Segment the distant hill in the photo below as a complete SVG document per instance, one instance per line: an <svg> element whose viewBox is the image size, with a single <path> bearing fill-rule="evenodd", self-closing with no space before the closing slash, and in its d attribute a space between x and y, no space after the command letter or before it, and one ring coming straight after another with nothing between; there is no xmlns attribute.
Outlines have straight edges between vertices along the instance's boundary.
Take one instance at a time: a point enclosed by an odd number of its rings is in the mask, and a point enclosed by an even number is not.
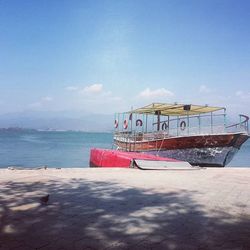
<svg viewBox="0 0 250 250"><path fill-rule="evenodd" d="M12 113L0 115L0 128L23 128L27 129L48 130L71 130L91 132L109 132L113 131L114 125L114 114L88 114L84 112L76 111L47 112L36 111L24 111L26 112ZM233 117L229 116L227 119L227 124L232 124L238 122L238 117Z"/></svg>
<svg viewBox="0 0 250 250"><path fill-rule="evenodd" d="M113 115L97 114L85 114L81 112L32 112L30 111L28 112L12 113L0 115L0 128L24 128L44 130L76 130L94 132L107 132L112 131L113 127Z"/></svg>

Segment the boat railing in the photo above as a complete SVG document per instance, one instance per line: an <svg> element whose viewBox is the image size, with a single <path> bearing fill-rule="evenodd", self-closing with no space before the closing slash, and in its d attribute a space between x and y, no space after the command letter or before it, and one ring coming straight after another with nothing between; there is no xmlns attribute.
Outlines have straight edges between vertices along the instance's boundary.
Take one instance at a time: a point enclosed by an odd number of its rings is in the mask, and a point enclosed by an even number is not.
<svg viewBox="0 0 250 250"><path fill-rule="evenodd" d="M200 135L204 135L213 134L224 133L226 132L225 127L226 126L220 125L216 126L212 126L214 127L209 126L205 126L201 127L199 126L189 127L183 130L184 129L179 128L175 128L169 129L169 136L183 136Z"/></svg>
<svg viewBox="0 0 250 250"><path fill-rule="evenodd" d="M233 132L247 132L248 130L248 126L249 125L244 122L234 124L226 127L222 125L220 126L213 126L211 129L211 126L197 127L191 127L184 129L186 130L182 130L179 128L171 128L167 130L169 131L151 131L147 132L129 131L125 131L115 132L113 137L117 140L128 143L133 143L143 141L151 141L164 139L172 137L194 136L197 135L206 135L217 134Z"/></svg>
<svg viewBox="0 0 250 250"><path fill-rule="evenodd" d="M171 128L166 131L151 131L147 132L129 131L123 132L125 131L115 132L114 134L114 138L120 141L127 142L127 143L143 141L150 141L159 140L172 137L184 136L199 135L216 134L225 132L225 127L223 126L214 126L211 133L211 128L212 127L209 126L205 127L191 127L182 131L180 128Z"/></svg>
<svg viewBox="0 0 250 250"><path fill-rule="evenodd" d="M239 122L231 125L227 126L226 127L227 132L245 132L249 134L249 123L248 125L249 118L248 116L240 114L239 116L240 120Z"/></svg>
<svg viewBox="0 0 250 250"><path fill-rule="evenodd" d="M177 127L170 127L165 130L153 131L155 130L149 131L139 131L137 130L115 131L114 135L114 139L123 142L127 143L128 146L131 147L131 143L134 143L144 141L148 142L156 140L161 140L167 138L174 137L178 137L198 135L206 135L226 133L230 133L243 132L248 133L248 123L249 117L244 115L240 115L240 122L229 126L223 125L208 124L207 126L187 126L183 129L184 128L179 126Z"/></svg>

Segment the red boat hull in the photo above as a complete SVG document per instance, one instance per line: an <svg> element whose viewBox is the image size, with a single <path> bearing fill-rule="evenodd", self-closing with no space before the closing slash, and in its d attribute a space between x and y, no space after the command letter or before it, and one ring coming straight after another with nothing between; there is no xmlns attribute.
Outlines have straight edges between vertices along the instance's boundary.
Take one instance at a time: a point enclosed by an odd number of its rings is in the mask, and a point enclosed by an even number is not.
<svg viewBox="0 0 250 250"><path fill-rule="evenodd" d="M111 150L94 148L95 149L91 149L90 154L90 167L113 167L128 168L133 167L133 160L137 159L142 160L148 160L163 161L176 162L180 162L179 160L175 160L175 159L156 156L148 154L132 152L124 152L115 150Z"/></svg>
<svg viewBox="0 0 250 250"><path fill-rule="evenodd" d="M230 134L223 134L201 135L195 135L175 137L158 138L153 140L148 140L142 137L141 140L131 141L121 140L114 138L114 144L121 150L135 152L143 152L154 155L156 154L162 157L172 157L181 161L186 161L193 165L205 166L214 167L223 167L229 163L240 148L243 143L249 138L249 135L245 133L232 133Z"/></svg>
<svg viewBox="0 0 250 250"><path fill-rule="evenodd" d="M129 142L125 141L121 141L114 139L114 144L122 150L132 151L143 152L154 150L158 151L159 150L171 150L192 148L221 147L227 147L232 146L238 149L242 146L241 145L250 137L246 134L242 133L234 133L230 134L224 134L204 135L182 136L178 137L160 138L153 140L141 140Z"/></svg>

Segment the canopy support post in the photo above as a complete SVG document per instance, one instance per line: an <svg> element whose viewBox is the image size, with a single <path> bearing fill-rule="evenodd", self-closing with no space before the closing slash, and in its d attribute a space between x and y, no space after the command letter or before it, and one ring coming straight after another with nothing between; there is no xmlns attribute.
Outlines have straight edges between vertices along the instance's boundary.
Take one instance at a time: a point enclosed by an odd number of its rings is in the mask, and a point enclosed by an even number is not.
<svg viewBox="0 0 250 250"><path fill-rule="evenodd" d="M224 132L226 132L226 122L227 124L226 119L226 109L224 107L224 115L223 113L224 117Z"/></svg>
<svg viewBox="0 0 250 250"><path fill-rule="evenodd" d="M213 112L211 112L211 133L213 133Z"/></svg>
<svg viewBox="0 0 250 250"><path fill-rule="evenodd" d="M157 131L161 130L160 129L160 116L161 112L159 111L157 111Z"/></svg>
<svg viewBox="0 0 250 250"><path fill-rule="evenodd" d="M201 119L200 115L200 113L198 117L199 127L199 135L201 132L201 120L200 117Z"/></svg>
<svg viewBox="0 0 250 250"><path fill-rule="evenodd" d="M170 121L169 116L168 114L168 124L167 129L168 127L168 132L167 132L169 136L170 125L169 122L170 122L169 119Z"/></svg>
<svg viewBox="0 0 250 250"><path fill-rule="evenodd" d="M178 115L176 121L177 119L177 137L179 134L179 117Z"/></svg>

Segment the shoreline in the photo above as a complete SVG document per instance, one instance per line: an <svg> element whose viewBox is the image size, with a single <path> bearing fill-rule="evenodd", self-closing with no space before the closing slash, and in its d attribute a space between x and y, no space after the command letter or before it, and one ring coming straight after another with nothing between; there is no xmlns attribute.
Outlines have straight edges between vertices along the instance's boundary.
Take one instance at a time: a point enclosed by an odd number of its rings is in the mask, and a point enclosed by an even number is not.
<svg viewBox="0 0 250 250"><path fill-rule="evenodd" d="M0 216L1 220L0 231L0 241L2 249L56 249L60 248L71 249L202 249L246 249L250 244L250 168L210 168L195 170L165 170L161 171L117 168L90 168L63 168L59 169L51 168L36 170L16 170L0 169L0 187L2 191L0 197ZM51 194L47 205L40 204L40 198L46 194Z"/></svg>

